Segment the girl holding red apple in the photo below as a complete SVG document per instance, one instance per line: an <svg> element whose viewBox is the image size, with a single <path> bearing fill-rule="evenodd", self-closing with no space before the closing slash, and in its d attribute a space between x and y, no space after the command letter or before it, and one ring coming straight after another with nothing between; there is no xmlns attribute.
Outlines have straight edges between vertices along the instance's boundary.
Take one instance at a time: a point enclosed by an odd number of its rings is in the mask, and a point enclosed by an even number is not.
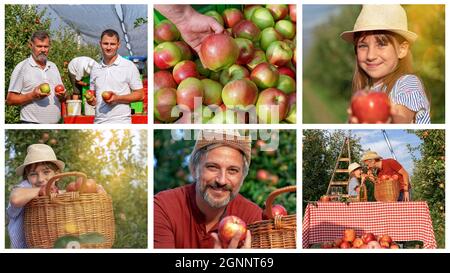
<svg viewBox="0 0 450 273"><path fill-rule="evenodd" d="M388 95L390 102L390 117L387 122L398 123L409 123L426 124L430 123L430 105L422 82L418 76L413 74L411 46L417 38L417 34L408 30L407 25L407 16L405 10L399 5L364 5L355 23L353 30L344 32L339 36L346 41L353 44L356 56L356 66L352 84L353 94L362 89L372 92L383 92ZM365 122L358 119L357 109L348 109L351 123ZM374 115L378 114L374 110Z"/></svg>

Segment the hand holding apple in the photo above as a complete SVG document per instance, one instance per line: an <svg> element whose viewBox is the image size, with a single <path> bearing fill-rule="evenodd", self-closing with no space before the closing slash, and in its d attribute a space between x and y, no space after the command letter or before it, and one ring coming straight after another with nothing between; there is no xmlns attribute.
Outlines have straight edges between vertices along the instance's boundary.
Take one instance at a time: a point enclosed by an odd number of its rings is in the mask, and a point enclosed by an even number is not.
<svg viewBox="0 0 450 273"><path fill-rule="evenodd" d="M226 216L220 221L218 231L218 236L224 248L235 248L239 246L246 238L247 232L247 226L245 222L240 218L236 216Z"/></svg>
<svg viewBox="0 0 450 273"><path fill-rule="evenodd" d="M219 235L216 233L211 233L211 235L214 239L214 248L219 249L225 248L234 249L236 248L249 249L251 248L251 234L250 230L247 230L246 233L245 239L242 244L241 239L240 241L241 233L236 233L235 235L228 245L229 246L224 246L219 238Z"/></svg>
<svg viewBox="0 0 450 273"><path fill-rule="evenodd" d="M114 92L110 91L105 91L103 92L102 93L102 98L104 102L109 104L115 101L116 96Z"/></svg>
<svg viewBox="0 0 450 273"><path fill-rule="evenodd" d="M41 86L36 86L38 87L35 87L31 93L33 99L41 99L49 96L50 94L50 92L46 93L47 92L42 92L41 88L39 87Z"/></svg>
<svg viewBox="0 0 450 273"><path fill-rule="evenodd" d="M364 90L360 90L355 93L352 98L351 103L351 108L349 112L350 120L351 123L389 123L391 120L391 109L390 100L386 93L382 92L368 92Z"/></svg>

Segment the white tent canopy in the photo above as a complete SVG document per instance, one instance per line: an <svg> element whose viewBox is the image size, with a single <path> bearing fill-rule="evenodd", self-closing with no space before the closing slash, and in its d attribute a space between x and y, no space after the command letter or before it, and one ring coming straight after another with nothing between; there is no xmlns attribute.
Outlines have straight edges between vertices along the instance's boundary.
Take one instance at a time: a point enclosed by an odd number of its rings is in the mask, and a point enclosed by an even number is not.
<svg viewBox="0 0 450 273"><path fill-rule="evenodd" d="M98 45L101 33L107 29L113 29L117 31L121 39L121 47L119 50L119 54L126 56L132 55L137 56L147 56L148 52L148 44L147 23L143 24L135 28L134 24L139 17L147 20L147 5L38 5L39 9L47 8L45 17L52 19L52 30L68 26L80 35L81 41L88 44Z"/></svg>

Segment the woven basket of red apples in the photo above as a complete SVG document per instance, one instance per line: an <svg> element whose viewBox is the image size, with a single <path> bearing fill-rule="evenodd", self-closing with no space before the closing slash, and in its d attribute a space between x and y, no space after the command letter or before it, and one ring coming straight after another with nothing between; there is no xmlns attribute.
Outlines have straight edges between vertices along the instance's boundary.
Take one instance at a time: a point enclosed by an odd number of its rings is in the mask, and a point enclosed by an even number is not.
<svg viewBox="0 0 450 273"><path fill-rule="evenodd" d="M278 195L285 193L296 191L296 186L288 186L274 191L270 194L266 202L264 213L266 220L259 221L248 225L248 229L251 231L252 239L252 248L282 248L289 249L296 248L296 231L297 227L296 220L296 214L289 215L284 207L280 205L273 205L273 202Z"/></svg>
<svg viewBox="0 0 450 273"><path fill-rule="evenodd" d="M24 220L26 243L31 248L60 248L63 241L76 242L76 246L83 248L111 248L113 244L115 236L115 226L112 201L111 197L101 187L96 184L95 180L87 178L86 174L79 172L69 172L54 175L41 190L39 196L30 201L25 207L25 215ZM55 184L60 178L74 176L80 177L76 182L72 182L67 186L65 191L59 191Z"/></svg>

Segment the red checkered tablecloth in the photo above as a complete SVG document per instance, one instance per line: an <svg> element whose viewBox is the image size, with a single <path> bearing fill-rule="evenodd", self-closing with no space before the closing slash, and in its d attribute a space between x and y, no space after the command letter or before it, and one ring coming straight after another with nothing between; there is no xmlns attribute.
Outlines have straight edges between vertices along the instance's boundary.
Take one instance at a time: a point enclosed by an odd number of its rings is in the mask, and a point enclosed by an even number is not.
<svg viewBox="0 0 450 273"><path fill-rule="evenodd" d="M333 203L318 202L315 204L308 204L304 215L303 224L303 248L307 248L312 244L333 241L337 238L342 237L344 230L348 228L355 229L359 237L364 233L369 232L379 235L387 234L391 236L394 241L422 241L424 244L424 248L437 248L428 206L426 202L391 202L387 203L379 202L343 203Z"/></svg>

